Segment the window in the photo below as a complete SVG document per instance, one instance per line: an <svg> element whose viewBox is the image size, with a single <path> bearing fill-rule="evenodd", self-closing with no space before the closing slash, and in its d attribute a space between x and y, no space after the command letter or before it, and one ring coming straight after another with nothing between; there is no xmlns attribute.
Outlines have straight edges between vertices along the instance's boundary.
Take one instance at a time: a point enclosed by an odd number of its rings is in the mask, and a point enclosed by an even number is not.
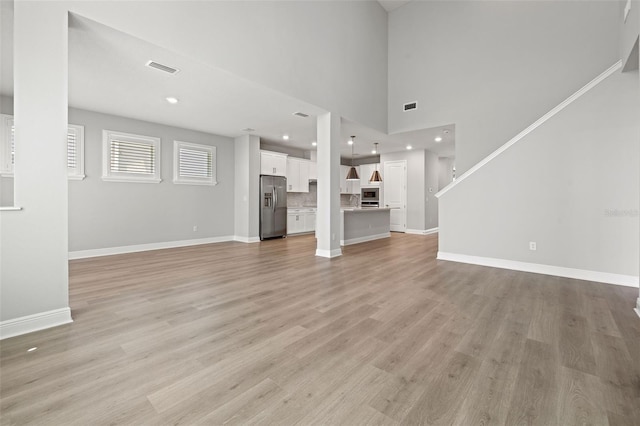
<svg viewBox="0 0 640 426"><path fill-rule="evenodd" d="M81 180L85 178L84 169L84 126L74 125L69 125L67 137L67 156L68 178L74 180Z"/></svg>
<svg viewBox="0 0 640 426"><path fill-rule="evenodd" d="M70 179L80 180L84 179L84 127L70 124L68 128L67 139L67 155L68 177ZM15 128L13 116L7 115L1 115L0 148L0 175L5 176L13 176L15 160Z"/></svg>
<svg viewBox="0 0 640 426"><path fill-rule="evenodd" d="M207 145L203 145L177 141L174 141L174 171L173 182L177 184L212 185L217 185L216 174L216 147Z"/></svg>
<svg viewBox="0 0 640 426"><path fill-rule="evenodd" d="M0 149L0 175L5 176L12 176L13 174L15 158L15 129L13 116L1 114L1 120Z"/></svg>
<svg viewBox="0 0 640 426"><path fill-rule="evenodd" d="M154 183L161 183L160 164L160 138L129 134L107 130L103 130L103 180L110 181Z"/></svg>

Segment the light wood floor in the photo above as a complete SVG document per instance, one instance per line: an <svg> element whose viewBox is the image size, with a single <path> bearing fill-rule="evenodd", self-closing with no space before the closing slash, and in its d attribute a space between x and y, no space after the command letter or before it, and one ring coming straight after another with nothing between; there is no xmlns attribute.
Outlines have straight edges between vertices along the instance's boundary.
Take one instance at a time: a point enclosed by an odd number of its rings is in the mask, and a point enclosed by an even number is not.
<svg viewBox="0 0 640 426"><path fill-rule="evenodd" d="M70 265L70 292L74 324L1 341L1 424L93 425L108 424L277 424L281 425L438 424L640 425L640 320L633 311L637 289L453 263L436 261L437 237L393 234L389 239L346 247L344 256L331 260L314 257L315 241L311 235L253 244L227 243L73 261Z"/></svg>

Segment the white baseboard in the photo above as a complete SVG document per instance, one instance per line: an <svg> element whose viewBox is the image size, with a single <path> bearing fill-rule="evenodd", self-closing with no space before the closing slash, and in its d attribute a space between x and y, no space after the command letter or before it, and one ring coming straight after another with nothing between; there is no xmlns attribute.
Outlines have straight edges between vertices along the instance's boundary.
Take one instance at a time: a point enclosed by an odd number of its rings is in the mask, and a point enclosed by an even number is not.
<svg viewBox="0 0 640 426"><path fill-rule="evenodd" d="M33 332L54 327L73 322L70 309L68 307L26 316L0 322L0 340Z"/></svg>
<svg viewBox="0 0 640 426"><path fill-rule="evenodd" d="M640 296L637 300L637 306L634 310L638 315L640 318Z"/></svg>
<svg viewBox="0 0 640 426"><path fill-rule="evenodd" d="M260 242L260 238L258 237L250 237L234 236L233 239L233 241L241 242L246 243L251 243Z"/></svg>
<svg viewBox="0 0 640 426"><path fill-rule="evenodd" d="M75 251L69 252L69 260L113 255L129 253L188 246L223 242L234 241L234 236L223 236L221 237L215 237L187 240L183 240L164 242L125 246Z"/></svg>
<svg viewBox="0 0 640 426"><path fill-rule="evenodd" d="M374 240L386 238L390 238L390 232L385 232L387 233L378 234L362 237L355 238L347 240L341 240L340 242L341 246L351 245Z"/></svg>
<svg viewBox="0 0 640 426"><path fill-rule="evenodd" d="M413 229L407 229L406 228L405 233L410 234L423 235L427 235L435 233L438 233L439 227L429 229L425 230Z"/></svg>
<svg viewBox="0 0 640 426"><path fill-rule="evenodd" d="M437 259L492 267L534 273L564 277L582 280L599 282L632 287L639 287L638 276L625 275L594 271L547 265L492 258L473 256L438 251Z"/></svg>
<svg viewBox="0 0 640 426"><path fill-rule="evenodd" d="M320 257L331 258L337 257L342 255L342 251L341 248L337 248L339 249L330 250L316 249L316 256Z"/></svg>

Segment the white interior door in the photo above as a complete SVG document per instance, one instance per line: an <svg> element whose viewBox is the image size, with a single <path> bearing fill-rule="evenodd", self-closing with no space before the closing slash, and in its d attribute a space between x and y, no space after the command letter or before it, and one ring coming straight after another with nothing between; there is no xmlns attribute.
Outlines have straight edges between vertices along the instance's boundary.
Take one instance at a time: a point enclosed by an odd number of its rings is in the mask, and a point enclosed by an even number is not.
<svg viewBox="0 0 640 426"><path fill-rule="evenodd" d="M386 161L384 164L384 176L383 181L384 189L383 193L384 197L384 206L392 208L390 212L390 230L397 232L405 232L406 228L406 160L401 160L397 161Z"/></svg>

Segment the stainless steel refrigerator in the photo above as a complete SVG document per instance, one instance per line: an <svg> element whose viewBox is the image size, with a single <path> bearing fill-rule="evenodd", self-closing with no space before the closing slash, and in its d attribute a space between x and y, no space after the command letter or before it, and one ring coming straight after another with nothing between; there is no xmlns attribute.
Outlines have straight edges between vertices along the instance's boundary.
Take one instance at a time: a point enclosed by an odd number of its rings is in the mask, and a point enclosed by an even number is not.
<svg viewBox="0 0 640 426"><path fill-rule="evenodd" d="M283 237L287 235L287 202L286 179L285 177L278 176L260 175L260 226L259 231L261 240L270 238Z"/></svg>

